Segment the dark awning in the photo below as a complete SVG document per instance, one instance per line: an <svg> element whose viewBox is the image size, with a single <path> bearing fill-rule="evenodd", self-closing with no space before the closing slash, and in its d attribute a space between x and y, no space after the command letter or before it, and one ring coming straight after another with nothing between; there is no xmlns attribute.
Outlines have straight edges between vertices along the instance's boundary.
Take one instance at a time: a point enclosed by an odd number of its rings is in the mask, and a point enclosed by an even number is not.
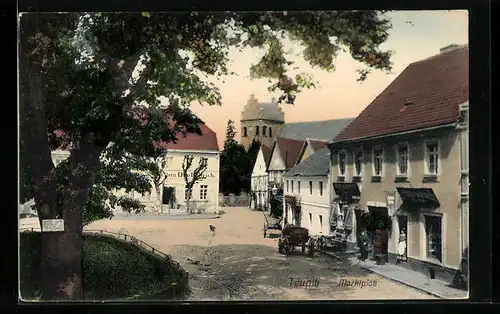
<svg viewBox="0 0 500 314"><path fill-rule="evenodd" d="M436 208L441 206L432 188L402 188L398 187L397 190L402 200L403 204L414 206L426 207L431 208Z"/></svg>
<svg viewBox="0 0 500 314"><path fill-rule="evenodd" d="M353 183L349 182L350 183L344 182L337 182L332 184L335 192L340 198L344 198L359 197L360 195L359 187L358 187L357 183Z"/></svg>

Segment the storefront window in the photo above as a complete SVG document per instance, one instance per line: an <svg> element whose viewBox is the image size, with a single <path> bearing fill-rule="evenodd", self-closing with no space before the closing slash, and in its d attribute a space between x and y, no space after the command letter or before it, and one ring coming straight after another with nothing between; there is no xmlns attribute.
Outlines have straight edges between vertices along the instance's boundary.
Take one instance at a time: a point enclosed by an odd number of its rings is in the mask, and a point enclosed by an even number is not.
<svg viewBox="0 0 500 314"><path fill-rule="evenodd" d="M432 260L436 260L442 263L442 244L441 231L442 233L441 224L441 216L425 216L425 223L426 239L427 249L426 247L427 254L427 258Z"/></svg>

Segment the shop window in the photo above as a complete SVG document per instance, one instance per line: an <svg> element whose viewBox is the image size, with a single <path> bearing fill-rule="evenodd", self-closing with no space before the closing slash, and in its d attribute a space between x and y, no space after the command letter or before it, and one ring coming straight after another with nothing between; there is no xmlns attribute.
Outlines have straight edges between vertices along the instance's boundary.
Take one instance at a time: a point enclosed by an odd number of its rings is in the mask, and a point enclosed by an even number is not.
<svg viewBox="0 0 500 314"><path fill-rule="evenodd" d="M427 259L442 262L442 218L439 216L425 216L426 247Z"/></svg>
<svg viewBox="0 0 500 314"><path fill-rule="evenodd" d="M207 185L201 185L200 188L200 198L201 200L205 200L207 199L208 187Z"/></svg>
<svg viewBox="0 0 500 314"><path fill-rule="evenodd" d="M320 196L324 195L323 194L323 182L321 181L319 181L319 186Z"/></svg>
<svg viewBox="0 0 500 314"><path fill-rule="evenodd" d="M309 194L312 195L312 181L309 181Z"/></svg>

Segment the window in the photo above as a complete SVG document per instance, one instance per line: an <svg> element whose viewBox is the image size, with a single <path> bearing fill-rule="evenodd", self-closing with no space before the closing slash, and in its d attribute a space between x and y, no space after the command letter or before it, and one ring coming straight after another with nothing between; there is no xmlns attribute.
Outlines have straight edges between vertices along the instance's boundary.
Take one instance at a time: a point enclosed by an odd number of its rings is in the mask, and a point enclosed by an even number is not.
<svg viewBox="0 0 500 314"><path fill-rule="evenodd" d="M426 174L431 175L436 175L438 174L439 154L439 150L438 143L436 142L428 142L425 147L426 153Z"/></svg>
<svg viewBox="0 0 500 314"><path fill-rule="evenodd" d="M438 260L436 261L442 262L442 246L441 231L442 233L441 224L441 216L424 216L425 220L426 242L426 247L427 259L434 260Z"/></svg>
<svg viewBox="0 0 500 314"><path fill-rule="evenodd" d="M311 196L312 194L312 181L309 181L309 192Z"/></svg>
<svg viewBox="0 0 500 314"><path fill-rule="evenodd" d="M172 166L173 161L173 157L166 157L166 160L165 164L167 168Z"/></svg>
<svg viewBox="0 0 500 314"><path fill-rule="evenodd" d="M286 183L286 190L288 193L289 189L289 180L287 180Z"/></svg>
<svg viewBox="0 0 500 314"><path fill-rule="evenodd" d="M259 136L259 126L255 126L255 135L258 136Z"/></svg>
<svg viewBox="0 0 500 314"><path fill-rule="evenodd" d="M383 170L383 150L381 147L377 147L373 149L373 175L376 176L382 176Z"/></svg>
<svg viewBox="0 0 500 314"><path fill-rule="evenodd" d="M297 181L297 185L298 193L300 193L300 181Z"/></svg>
<svg viewBox="0 0 500 314"><path fill-rule="evenodd" d="M291 191L293 194L294 190L294 182L292 179L291 184Z"/></svg>
<svg viewBox="0 0 500 314"><path fill-rule="evenodd" d="M312 213L309 213L309 225L312 226Z"/></svg>
<svg viewBox="0 0 500 314"><path fill-rule="evenodd" d="M267 128L268 127L264 126L262 128L262 134L264 138L266 135Z"/></svg>
<svg viewBox="0 0 500 314"><path fill-rule="evenodd" d="M201 157L200 160L200 165L202 165L207 166L208 164L208 158L204 157Z"/></svg>
<svg viewBox="0 0 500 314"><path fill-rule="evenodd" d="M322 215L319 215L319 221L320 229L322 232L323 228L323 222Z"/></svg>
<svg viewBox="0 0 500 314"><path fill-rule="evenodd" d="M354 152L354 156L355 172L355 176L362 176L363 157L363 151L361 150L359 150Z"/></svg>
<svg viewBox="0 0 500 314"><path fill-rule="evenodd" d="M202 200L206 200L207 198L208 186L206 185L200 185L200 199Z"/></svg>
<svg viewBox="0 0 500 314"><path fill-rule="evenodd" d="M243 127L243 132L242 130L243 136L243 137L247 137L248 136L247 129L246 127Z"/></svg>
<svg viewBox="0 0 500 314"><path fill-rule="evenodd" d="M268 129L269 133L269 137L272 137L272 127L269 127L269 131Z"/></svg>
<svg viewBox="0 0 500 314"><path fill-rule="evenodd" d="M322 197L323 193L323 182L321 181L319 181L319 186L320 194Z"/></svg>
<svg viewBox="0 0 500 314"><path fill-rule="evenodd" d="M339 176L345 176L346 174L346 169L347 155L345 151L340 151L338 155L339 159Z"/></svg>
<svg viewBox="0 0 500 314"><path fill-rule="evenodd" d="M408 166L409 160L409 152L408 145L406 144L401 144L397 145L397 152L396 150L397 156L397 175L400 176L406 176L408 175L408 171L409 165Z"/></svg>
<svg viewBox="0 0 500 314"><path fill-rule="evenodd" d="M187 195L190 194L187 192L189 192L187 188L185 188L185 200L192 199L192 192L191 195Z"/></svg>

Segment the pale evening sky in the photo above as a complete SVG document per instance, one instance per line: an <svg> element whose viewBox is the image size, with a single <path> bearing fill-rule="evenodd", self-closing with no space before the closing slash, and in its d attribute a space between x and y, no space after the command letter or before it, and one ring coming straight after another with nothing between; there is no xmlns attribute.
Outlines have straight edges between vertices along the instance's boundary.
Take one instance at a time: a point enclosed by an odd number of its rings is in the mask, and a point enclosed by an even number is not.
<svg viewBox="0 0 500 314"><path fill-rule="evenodd" d="M286 122L296 122L322 120L351 117L355 117L381 92L386 88L405 67L411 63L437 54L441 48L450 44L468 44L468 11L398 11L386 13L393 25L388 39L380 48L395 51L392 57L393 65L392 75L375 69L364 82L357 82L356 69L360 68L360 64L352 59L348 53L341 52L335 62L337 71L331 73L310 67L307 62L298 57L292 59L300 67L299 71L312 74L319 83L318 88L302 91L297 97L294 105L283 104ZM230 52L230 69L240 75L225 78L225 83L218 83L222 97L222 106L214 107L192 104L191 109L217 133L219 144L222 150L227 120L234 119L237 133L236 140L240 138L240 115L250 94L254 94L260 102L269 102L272 97L278 98L278 94L273 95L266 90L269 85L268 80L250 80L249 69L252 63L256 63L263 52L258 50L245 50L241 53L235 49ZM296 53L301 51L300 45L289 46Z"/></svg>

